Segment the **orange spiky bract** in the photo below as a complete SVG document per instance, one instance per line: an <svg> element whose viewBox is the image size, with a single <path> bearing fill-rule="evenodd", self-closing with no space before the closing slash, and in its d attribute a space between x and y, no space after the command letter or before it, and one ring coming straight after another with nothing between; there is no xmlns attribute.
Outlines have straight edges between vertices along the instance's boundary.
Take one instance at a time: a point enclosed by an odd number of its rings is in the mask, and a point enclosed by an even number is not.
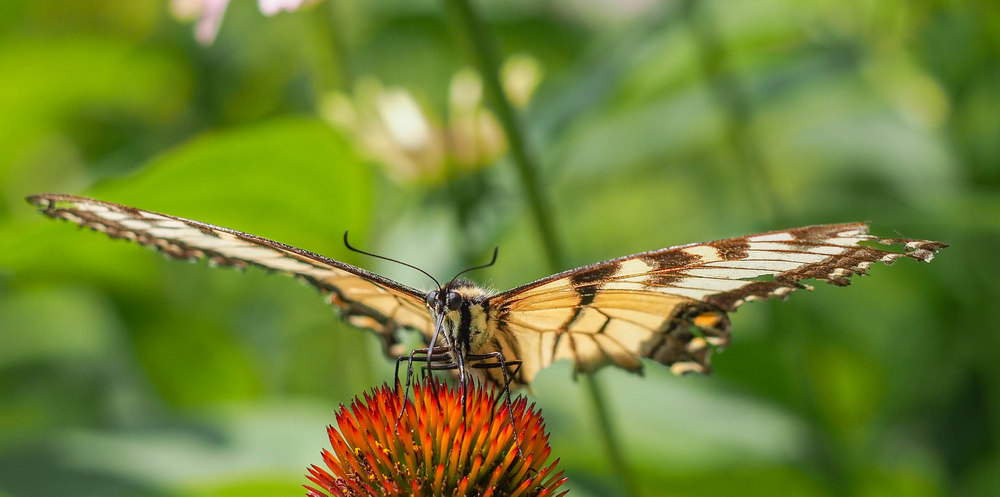
<svg viewBox="0 0 1000 497"><path fill-rule="evenodd" d="M333 451L323 450L322 457L329 471L316 465L310 466L308 478L318 487L306 486L309 497L412 496L558 497L568 492L554 493L567 479L554 469L559 460L545 466L550 450L540 411L521 397L512 402L513 428L504 402L497 402L497 390L477 384L468 386L464 409L459 386L450 386L429 379L414 385L413 401L406 399L402 417L396 422L404 403L403 390L385 385L354 399L349 409L342 404L336 416L338 429L331 426L327 429ZM515 433L524 457L520 457L514 439Z"/></svg>

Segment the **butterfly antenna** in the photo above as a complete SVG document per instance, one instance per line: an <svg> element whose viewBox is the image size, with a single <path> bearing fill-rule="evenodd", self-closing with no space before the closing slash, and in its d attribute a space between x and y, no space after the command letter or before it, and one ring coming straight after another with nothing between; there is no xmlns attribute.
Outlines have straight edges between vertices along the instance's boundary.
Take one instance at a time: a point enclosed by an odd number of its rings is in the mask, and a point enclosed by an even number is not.
<svg viewBox="0 0 1000 497"><path fill-rule="evenodd" d="M348 242L348 231L345 231L343 239L345 245L349 250L376 258L399 264L416 270L422 273L431 279L436 284L439 289L442 285L434 277L422 269L418 267L402 261L384 256L364 251L354 247ZM496 257L496 253L494 253L494 262Z"/></svg>
<svg viewBox="0 0 1000 497"><path fill-rule="evenodd" d="M452 282L460 276L468 272L489 267L495 264L498 256L498 246L496 246L491 259L490 262L485 264L468 268L461 271L454 276L451 280Z"/></svg>

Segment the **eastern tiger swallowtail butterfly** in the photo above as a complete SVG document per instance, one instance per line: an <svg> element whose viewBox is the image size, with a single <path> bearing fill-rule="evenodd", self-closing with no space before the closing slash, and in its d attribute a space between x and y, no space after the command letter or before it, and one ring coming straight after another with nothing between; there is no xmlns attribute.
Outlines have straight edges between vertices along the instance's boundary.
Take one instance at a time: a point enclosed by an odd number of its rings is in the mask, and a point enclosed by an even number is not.
<svg viewBox="0 0 1000 497"><path fill-rule="evenodd" d="M243 268L253 265L296 276L319 290L350 324L378 334L387 355L401 360L427 360L430 368L458 370L463 382L469 372L503 386L530 384L539 370L560 359L572 359L576 372L591 373L608 363L637 373L642 367L641 357L668 365L674 373L709 372L711 352L730 344L729 313L747 301L786 296L795 289L808 288L801 280L816 279L840 286L848 285L850 276L863 274L875 262L890 264L903 256L927 262L946 244L931 241L871 236L865 223L810 226L644 252L565 271L501 293L491 293L469 281L457 277L429 292L423 292L360 268L278 242L218 226L83 197L58 194L38 194L26 198L44 214L157 249L171 258L187 260L207 259L211 264ZM399 330L410 329L421 333L429 347L407 352L400 343ZM876 245L903 244L902 253L879 249Z"/></svg>

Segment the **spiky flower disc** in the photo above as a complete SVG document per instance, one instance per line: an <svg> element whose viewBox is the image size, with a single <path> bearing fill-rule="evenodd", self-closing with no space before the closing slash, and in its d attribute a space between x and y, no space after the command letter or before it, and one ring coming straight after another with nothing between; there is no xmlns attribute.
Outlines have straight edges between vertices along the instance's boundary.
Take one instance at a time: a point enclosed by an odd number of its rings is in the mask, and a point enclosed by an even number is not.
<svg viewBox="0 0 1000 497"><path fill-rule="evenodd" d="M307 486L309 497L345 496L437 496L532 497L555 496L555 490L566 481L561 472L555 472L556 461L545 467L550 451L540 412L522 397L512 403L513 427L505 403L497 400L497 392L492 388L474 384L468 389L464 409L459 387L441 384L432 379L414 385L413 400L404 400L402 390L385 385L353 401L349 410L343 404L336 416L338 428L327 427L333 451L323 450L322 456L330 472L313 464L307 477L320 489ZM519 456L514 439L517 435L523 457ZM396 422L402 408L403 416Z"/></svg>

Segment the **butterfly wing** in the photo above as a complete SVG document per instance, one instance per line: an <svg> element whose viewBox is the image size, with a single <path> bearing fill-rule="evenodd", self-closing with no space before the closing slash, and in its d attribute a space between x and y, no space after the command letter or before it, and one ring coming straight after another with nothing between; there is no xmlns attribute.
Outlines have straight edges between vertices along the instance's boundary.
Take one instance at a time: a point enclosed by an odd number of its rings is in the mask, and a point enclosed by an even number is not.
<svg viewBox="0 0 1000 497"><path fill-rule="evenodd" d="M401 328L415 329L428 337L432 329L432 322L421 292L363 269L294 247L246 233L191 220L83 197L58 194L38 194L26 198L48 217L66 220L102 232L115 239L127 239L156 249L174 259L193 260L207 259L211 265L230 266L243 269L251 265L294 276L313 286L326 295L326 301L340 309L343 318L353 325L373 331L381 337L386 355L397 356L405 352L400 346L397 330Z"/></svg>
<svg viewBox="0 0 1000 497"><path fill-rule="evenodd" d="M496 336L506 357L517 357L523 361L518 382L529 383L540 369L559 359L573 359L576 371L591 372L608 363L634 371L641 370L640 358L647 357L670 366L675 373L708 372L711 349L725 347L730 341L728 313L749 300L784 297L796 289L811 288L799 282L814 278L839 286L847 285L849 276L863 273L875 262L890 264L902 256L929 262L936 251L947 245L937 242L902 239L882 239L869 235L866 223L812 226L663 249L619 258L554 275L491 297ZM861 244L865 242L887 245L904 244L904 252L893 252Z"/></svg>

